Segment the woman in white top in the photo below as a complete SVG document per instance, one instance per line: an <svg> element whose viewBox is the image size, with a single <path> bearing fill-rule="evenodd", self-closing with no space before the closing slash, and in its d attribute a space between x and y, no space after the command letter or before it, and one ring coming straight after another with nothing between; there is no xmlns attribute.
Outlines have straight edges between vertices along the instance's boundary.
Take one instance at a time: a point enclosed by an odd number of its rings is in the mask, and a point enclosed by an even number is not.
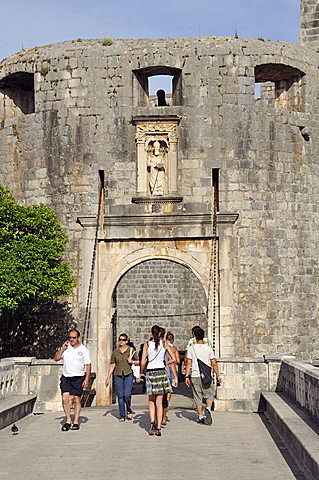
<svg viewBox="0 0 319 480"><path fill-rule="evenodd" d="M156 325L152 327L151 333L152 339L144 344L140 368L141 372L143 372L147 362L146 379L146 393L148 396L148 401L150 420L151 424L150 427L149 434L159 436L161 435L161 424L163 412L162 400L163 394L172 392L171 386L166 374L164 359L166 350L174 361L176 361L175 356L167 341L160 339L160 327ZM156 414L156 428L155 425L155 412ZM175 378L175 382L177 383L177 378Z"/></svg>

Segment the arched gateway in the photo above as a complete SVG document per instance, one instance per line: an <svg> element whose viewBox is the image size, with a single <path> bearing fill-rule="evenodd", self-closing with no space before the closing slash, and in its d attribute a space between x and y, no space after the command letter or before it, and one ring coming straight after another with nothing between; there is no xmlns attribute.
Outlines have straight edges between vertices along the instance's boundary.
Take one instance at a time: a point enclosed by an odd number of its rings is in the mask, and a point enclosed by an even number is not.
<svg viewBox="0 0 319 480"><path fill-rule="evenodd" d="M190 336L192 325L201 324L209 336L213 338L213 284L211 280L210 262L212 250L212 239L200 239L189 242L175 242L159 240L146 244L142 241L129 241L119 246L118 242L107 242L103 241L99 243L98 299L97 322L92 322L90 337L97 339L97 401L99 405L110 402L110 392L105 389L104 382L112 351L118 334L126 331L136 346L147 340L151 326L157 324L173 331L178 349L184 349L186 342ZM205 255L198 256L198 252L206 251Z"/></svg>
<svg viewBox="0 0 319 480"><path fill-rule="evenodd" d="M176 346L183 351L190 336L190 332L193 325L200 324L207 332L207 298L203 287L190 268L170 260L162 259L152 259L140 263L128 270L122 277L113 292L113 306L115 310L112 321L114 342L121 332L126 332L137 347L148 339L151 326L157 324L174 333Z"/></svg>

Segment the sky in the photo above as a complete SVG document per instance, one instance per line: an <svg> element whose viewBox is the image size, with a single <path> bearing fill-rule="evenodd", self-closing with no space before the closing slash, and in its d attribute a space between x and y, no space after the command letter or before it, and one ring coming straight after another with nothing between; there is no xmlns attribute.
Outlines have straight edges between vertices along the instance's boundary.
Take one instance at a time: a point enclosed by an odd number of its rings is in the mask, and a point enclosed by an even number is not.
<svg viewBox="0 0 319 480"><path fill-rule="evenodd" d="M81 39L101 39L105 33L118 38L156 38L202 36L232 36L236 33L240 36L295 42L299 43L299 16L300 0L159 0L15 0L12 4L6 0L0 0L1 25L0 30L0 60L21 50L66 40Z"/></svg>
<svg viewBox="0 0 319 480"><path fill-rule="evenodd" d="M0 61L5 58L21 50L63 41L78 39L101 39L105 34L118 38L157 38L203 36L233 36L261 38L299 43L299 20L300 0L158 0L15 0L13 4L5 0L0 0ZM150 93L154 94L158 87L170 91L171 79L167 79L159 85L154 77L154 85L150 84Z"/></svg>

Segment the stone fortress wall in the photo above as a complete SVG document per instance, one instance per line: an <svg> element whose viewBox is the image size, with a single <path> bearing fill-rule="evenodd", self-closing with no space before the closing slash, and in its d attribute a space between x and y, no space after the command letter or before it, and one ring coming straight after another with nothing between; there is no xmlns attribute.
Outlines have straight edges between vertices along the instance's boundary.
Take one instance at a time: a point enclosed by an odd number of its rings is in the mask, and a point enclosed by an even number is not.
<svg viewBox="0 0 319 480"><path fill-rule="evenodd" d="M26 205L42 202L55 210L70 238L65 257L72 262L78 285L70 304L82 327L87 302L95 236L97 249L89 331L89 343L102 383L109 359L117 314L126 310L125 297L116 294L126 282L137 305L143 304L143 289L139 283L141 262L169 261L189 269L184 296L190 305L185 323L188 337L198 291L190 286L199 281L206 296L206 305L202 304L203 321L220 357L248 357L277 354L291 354L309 362L318 357L318 203L319 193L318 162L318 54L309 48L312 40L304 37L304 46L261 39L217 37L115 40L111 46L104 46L100 40L74 40L22 51L0 62L0 183L12 190L18 201ZM173 87L169 106L149 106L148 81L152 75L171 75ZM151 324L160 323L159 313L153 312L127 333L146 341ZM167 329L171 327L164 304L161 316ZM165 299L159 286L154 295ZM255 94L255 85L260 85L260 94Z"/></svg>

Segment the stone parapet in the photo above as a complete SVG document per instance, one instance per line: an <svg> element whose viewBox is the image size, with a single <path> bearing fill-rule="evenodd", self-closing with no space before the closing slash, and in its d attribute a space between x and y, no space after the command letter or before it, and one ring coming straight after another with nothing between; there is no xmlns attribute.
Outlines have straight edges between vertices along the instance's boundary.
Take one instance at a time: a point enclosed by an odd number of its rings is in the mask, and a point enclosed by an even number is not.
<svg viewBox="0 0 319 480"><path fill-rule="evenodd" d="M318 408L319 402L319 368L311 365L305 362L289 359L285 359L281 362L276 391L285 393L287 395L299 406L319 424L319 412Z"/></svg>
<svg viewBox="0 0 319 480"><path fill-rule="evenodd" d="M216 399L215 406L216 410L245 411L259 412L260 395L262 391L275 391L283 356L276 356L269 358L263 357L221 358L217 360L222 381L221 385L217 387Z"/></svg>

